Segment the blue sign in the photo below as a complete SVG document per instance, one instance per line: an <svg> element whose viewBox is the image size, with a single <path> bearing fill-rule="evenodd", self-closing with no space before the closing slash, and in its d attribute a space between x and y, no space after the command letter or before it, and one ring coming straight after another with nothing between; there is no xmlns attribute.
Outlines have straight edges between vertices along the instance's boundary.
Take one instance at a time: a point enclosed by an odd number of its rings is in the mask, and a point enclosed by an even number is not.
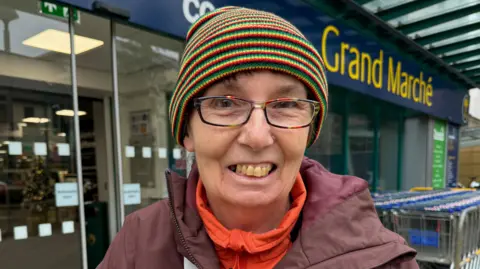
<svg viewBox="0 0 480 269"><path fill-rule="evenodd" d="M248 7L272 12L288 20L298 27L317 48L327 65L329 84L346 88L425 113L458 124L463 124L464 97L467 89L459 89L458 85L441 74L432 74L425 70L416 62L405 58L393 50L349 27L339 19L330 17L302 0L272 0L268 1L246 0L173 0L151 1L113 0L101 1L116 8L128 11L130 15L129 22L147 27L155 31L167 33L180 38L185 37L190 25L202 15L218 7L230 5ZM93 0L59 0L84 9L92 9Z"/></svg>
<svg viewBox="0 0 480 269"><path fill-rule="evenodd" d="M422 230L411 229L408 231L409 237L409 243L413 246L420 246L433 247L438 248L439 246L439 233L434 231Z"/></svg>
<svg viewBox="0 0 480 269"><path fill-rule="evenodd" d="M452 124L448 124L447 139L447 160L446 169L447 187L456 187L458 179L458 169L459 147L459 127Z"/></svg>

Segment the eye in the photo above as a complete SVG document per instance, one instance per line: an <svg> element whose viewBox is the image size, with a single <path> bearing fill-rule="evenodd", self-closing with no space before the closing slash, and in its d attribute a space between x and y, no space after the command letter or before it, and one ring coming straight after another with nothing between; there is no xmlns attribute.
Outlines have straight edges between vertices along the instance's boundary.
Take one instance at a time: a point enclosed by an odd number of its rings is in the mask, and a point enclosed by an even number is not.
<svg viewBox="0 0 480 269"><path fill-rule="evenodd" d="M235 101L230 99L224 98L218 98L213 100L212 101L211 106L214 108L231 108L236 106Z"/></svg>
<svg viewBox="0 0 480 269"><path fill-rule="evenodd" d="M275 103L273 107L273 108L277 109L290 108L296 108L298 105L299 104L295 101L280 101Z"/></svg>

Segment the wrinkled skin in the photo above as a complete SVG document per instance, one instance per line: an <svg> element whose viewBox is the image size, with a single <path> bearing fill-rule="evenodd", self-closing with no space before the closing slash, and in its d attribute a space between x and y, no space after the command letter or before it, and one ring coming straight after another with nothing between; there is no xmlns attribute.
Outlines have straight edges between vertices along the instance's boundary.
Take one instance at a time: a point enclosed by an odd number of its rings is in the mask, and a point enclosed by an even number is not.
<svg viewBox="0 0 480 269"><path fill-rule="evenodd" d="M235 205L235 209L241 209L269 207L273 205L284 207L294 182L302 161L308 140L309 128L293 129L284 129L271 126L267 123L264 113L261 109L254 109L248 122L243 126L231 128L213 126L203 123L197 111L193 111L190 117L188 125L188 133L184 140L184 147L191 152L195 152L196 160L202 181L205 187L208 199L214 210L221 205ZM241 98L261 102L281 97L302 98L307 98L307 92L303 84L298 80L288 75L266 71L258 71L250 73L239 74L234 78L215 84L204 92L203 96L218 96L231 95ZM239 163L255 164L273 162L277 167L276 171L263 180L246 180L235 175L228 167Z"/></svg>

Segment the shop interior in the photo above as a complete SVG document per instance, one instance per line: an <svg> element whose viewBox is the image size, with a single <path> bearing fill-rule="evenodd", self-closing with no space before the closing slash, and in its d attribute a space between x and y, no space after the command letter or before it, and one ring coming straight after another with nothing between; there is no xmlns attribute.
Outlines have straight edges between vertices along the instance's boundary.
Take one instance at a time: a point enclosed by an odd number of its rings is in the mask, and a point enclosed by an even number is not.
<svg viewBox="0 0 480 269"><path fill-rule="evenodd" d="M183 45L183 41L151 33L74 9L74 28L70 29L68 16L41 13L44 2L30 1L0 0L0 65L0 268L81 268L82 248L80 230L79 206L84 206L86 222L86 249L89 267L95 268L110 240L118 230L120 205L118 178L121 170L122 183L131 188L138 189L140 194L133 198L123 197L125 214L167 197L163 171L169 167L180 172L185 171L184 153L174 146L169 132L167 112L168 92L172 90ZM84 205L80 205L79 197L60 196L63 187L77 185L79 172L76 156L80 156ZM74 126L73 83L77 84L80 133L80 148L76 148ZM72 71L72 50L70 44L70 30L74 32L74 67ZM118 91L118 100L114 94L114 77Z"/></svg>

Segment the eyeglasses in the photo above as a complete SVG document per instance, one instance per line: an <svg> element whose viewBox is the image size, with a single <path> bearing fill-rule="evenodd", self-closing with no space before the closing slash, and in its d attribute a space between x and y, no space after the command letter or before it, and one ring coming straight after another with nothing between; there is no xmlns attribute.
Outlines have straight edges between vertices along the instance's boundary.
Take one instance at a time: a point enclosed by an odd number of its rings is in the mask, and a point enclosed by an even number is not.
<svg viewBox="0 0 480 269"><path fill-rule="evenodd" d="M282 98L271 100L264 102L256 102L239 98L232 96L210 96L206 97L194 98L194 106L197 110L202 121L207 124L224 127L236 127L245 124L249 119L254 109L257 108L264 110L265 118L270 125L280 128L291 129L303 128L309 126L320 110L320 106L319 102L306 99L292 98Z"/></svg>

